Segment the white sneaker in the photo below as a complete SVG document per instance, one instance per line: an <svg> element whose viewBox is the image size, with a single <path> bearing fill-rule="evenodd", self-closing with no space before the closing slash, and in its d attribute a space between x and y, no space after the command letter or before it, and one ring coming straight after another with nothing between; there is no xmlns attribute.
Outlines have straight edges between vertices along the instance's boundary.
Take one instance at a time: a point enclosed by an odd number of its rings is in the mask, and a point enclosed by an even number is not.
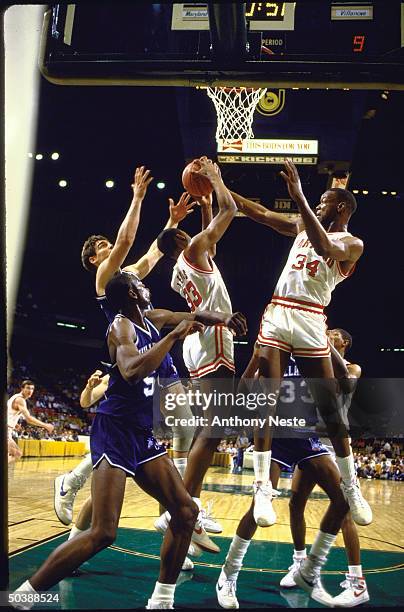
<svg viewBox="0 0 404 612"><path fill-rule="evenodd" d="M352 576L346 573L346 580L342 583L344 590L334 598L334 607L353 607L368 602L370 598L365 580L361 577Z"/></svg>
<svg viewBox="0 0 404 612"><path fill-rule="evenodd" d="M299 568L293 577L295 584L310 594L311 598L320 603L329 607L334 607L334 600L332 596L325 590L322 584L320 576L320 571L309 578L302 574L301 568Z"/></svg>
<svg viewBox="0 0 404 612"><path fill-rule="evenodd" d="M372 511L369 505L362 495L358 478L353 483L348 485L342 481L341 484L341 488L345 498L350 508L353 520L359 525L365 526L372 522Z"/></svg>
<svg viewBox="0 0 404 612"><path fill-rule="evenodd" d="M253 484L254 490L254 507L253 514L255 522L258 526L265 527L275 524L276 520L276 514L272 506L272 486L270 482L266 484L256 482Z"/></svg>
<svg viewBox="0 0 404 612"><path fill-rule="evenodd" d="M182 571L189 571L194 569L194 564L190 558L186 557L185 558L181 568Z"/></svg>
<svg viewBox="0 0 404 612"><path fill-rule="evenodd" d="M212 500L209 500L206 509L202 508L201 511L201 518L204 529L208 532L217 534L222 532L223 530L222 526L214 519L212 514L213 504Z"/></svg>
<svg viewBox="0 0 404 612"><path fill-rule="evenodd" d="M221 607L227 609L239 609L239 603L236 596L236 581L228 580L222 568L222 570L218 580L216 584L216 590L218 602Z"/></svg>
<svg viewBox="0 0 404 612"><path fill-rule="evenodd" d="M173 602L165 601L157 601L150 599L149 599L147 604L146 609L174 609Z"/></svg>
<svg viewBox="0 0 404 612"><path fill-rule="evenodd" d="M162 533L165 533L168 527L169 522L171 519L171 517L168 511L166 511L154 522L154 526L156 530Z"/></svg>
<svg viewBox="0 0 404 612"><path fill-rule="evenodd" d="M196 544L199 548L206 552L213 553L220 553L220 548L211 540L203 526L201 515L200 511L191 537L192 543Z"/></svg>
<svg viewBox="0 0 404 612"><path fill-rule="evenodd" d="M85 479L77 476L75 485L70 487L64 487L64 480L67 474L63 474L63 475L56 477L54 481L54 510L60 522L67 526L72 522L73 514L73 506L76 494L84 484Z"/></svg>
<svg viewBox="0 0 404 612"><path fill-rule="evenodd" d="M170 512L166 511L154 522L154 526L156 530L164 534L168 527L169 522L171 519ZM188 555L192 556L197 557L201 556L202 550L200 546L194 542L191 542L188 551Z"/></svg>
<svg viewBox="0 0 404 612"><path fill-rule="evenodd" d="M307 557L297 559L293 555L293 563L288 569L288 573L282 578L280 582L280 586L284 588L291 588L296 586L296 582L295 582L293 577L295 573L299 570L302 563Z"/></svg>

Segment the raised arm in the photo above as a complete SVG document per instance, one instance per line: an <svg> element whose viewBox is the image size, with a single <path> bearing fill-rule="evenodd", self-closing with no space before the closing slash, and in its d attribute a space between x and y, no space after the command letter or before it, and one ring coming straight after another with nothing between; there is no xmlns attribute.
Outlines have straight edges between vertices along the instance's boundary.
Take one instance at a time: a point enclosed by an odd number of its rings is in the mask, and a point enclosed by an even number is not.
<svg viewBox="0 0 404 612"><path fill-rule="evenodd" d="M351 236L339 239L333 237L329 234L325 230L310 207L302 190L299 174L295 166L291 160L286 160L285 165L286 173L282 171L281 174L286 181L291 198L296 202L302 217L307 235L316 253L326 259L330 258L335 260L342 261L356 262L363 253L363 242L358 238Z"/></svg>
<svg viewBox="0 0 404 612"><path fill-rule="evenodd" d="M199 205L201 210L202 226L202 231L206 229L209 225L213 219L213 212L212 208L213 202L212 193L207 196L203 196L195 198ZM213 259L216 255L216 244L213 244L209 250L209 256Z"/></svg>
<svg viewBox="0 0 404 612"><path fill-rule="evenodd" d="M357 382L361 375L361 369L359 365L355 364L346 364L345 361L340 354L330 341L331 357L335 378L339 381L340 388L343 393L351 393L355 389Z"/></svg>
<svg viewBox="0 0 404 612"><path fill-rule="evenodd" d="M202 311L197 313L181 312L174 312L163 309L154 309L147 314L147 316L159 330L164 327L172 327L177 325L182 321L196 321L201 323L205 326L218 325L223 325L234 331L236 335L245 335L247 332L247 322L245 316L241 313L224 313L209 311Z"/></svg>
<svg viewBox="0 0 404 612"><path fill-rule="evenodd" d="M115 350L117 364L122 377L129 383L135 383L147 376L158 367L175 342L184 338L189 334L195 331L203 331L203 326L195 321L183 321L173 330L157 343L149 350L141 354L138 350L135 344L136 335L134 331L133 326L128 319L116 319L113 323L109 335L108 342L110 349Z"/></svg>
<svg viewBox="0 0 404 612"><path fill-rule="evenodd" d="M286 215L270 211L269 209L232 191L229 191L233 197L238 209L251 219L257 222L265 225L284 235L291 236L295 236L304 229L304 225L300 216L296 215L295 219L286 218Z"/></svg>
<svg viewBox="0 0 404 612"><path fill-rule="evenodd" d="M137 262L124 268L124 271L133 272L142 280L149 274L164 254L157 248L157 239L153 241L146 254L141 257ZM196 202L191 201L191 196L185 192L181 196L177 204L175 204L173 199L169 197L169 218L164 228L165 229L176 228L178 225L185 217L193 212L192 209Z"/></svg>
<svg viewBox="0 0 404 612"><path fill-rule="evenodd" d="M136 169L134 179L132 186L133 192L133 197L128 211L119 229L115 243L107 259L102 262L97 269L96 282L96 289L97 295L103 295L105 291L105 286L112 277L120 268L133 244L139 224L141 205L146 193L148 186L152 180L149 171L143 166Z"/></svg>
<svg viewBox="0 0 404 612"><path fill-rule="evenodd" d="M100 370L96 370L90 377L87 382L86 386L81 393L80 398L80 406L83 408L88 408L94 404L98 402L105 393L106 389L108 388L109 376L108 374L103 376Z"/></svg>
<svg viewBox="0 0 404 612"><path fill-rule="evenodd" d="M14 407L20 411L27 423L36 426L41 427L47 430L51 434L55 428L52 424L44 422L31 415L27 408L25 400L22 398L16 398L13 403L13 407Z"/></svg>
<svg viewBox="0 0 404 612"><path fill-rule="evenodd" d="M219 210L216 216L212 219L207 228L202 231L193 238L188 246L185 250L187 258L196 265L206 267L206 261L208 253L224 234L234 217L237 210L235 203L229 191L223 182L220 172L219 167L210 160L205 157L201 157L199 161L201 166L198 172L209 179L215 191L218 203Z"/></svg>

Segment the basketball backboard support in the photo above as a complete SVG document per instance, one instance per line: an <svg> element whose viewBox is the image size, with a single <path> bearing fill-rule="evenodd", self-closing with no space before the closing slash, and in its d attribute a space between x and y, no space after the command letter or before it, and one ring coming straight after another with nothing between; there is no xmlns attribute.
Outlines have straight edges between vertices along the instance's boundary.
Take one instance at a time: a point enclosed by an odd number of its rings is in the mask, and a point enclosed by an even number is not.
<svg viewBox="0 0 404 612"><path fill-rule="evenodd" d="M249 3L115 3L65 5L52 4L45 14L39 61L42 74L53 83L81 85L217 86L274 87L292 88L297 86L324 89L404 89L404 12L400 0L359 2L303 1L291 2Z"/></svg>

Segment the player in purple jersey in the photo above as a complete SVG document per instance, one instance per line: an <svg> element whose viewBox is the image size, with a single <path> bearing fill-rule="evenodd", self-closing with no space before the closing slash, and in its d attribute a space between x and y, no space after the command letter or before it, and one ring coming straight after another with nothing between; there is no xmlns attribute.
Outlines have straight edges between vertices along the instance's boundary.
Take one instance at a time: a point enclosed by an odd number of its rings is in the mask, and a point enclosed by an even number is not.
<svg viewBox="0 0 404 612"><path fill-rule="evenodd" d="M169 608L173 606L175 585L187 550L199 509L186 490L178 473L164 450L155 440L151 431L153 408L152 389L157 375L156 371L164 356L177 341L196 331L203 331L205 325L224 324L240 335L246 332L245 318L239 313L175 313L167 310L157 309L146 313L150 300L150 291L131 274L121 273L114 276L106 288L107 300L119 312L109 329L107 339L112 367L105 401L101 403L92 428L91 449L94 471L92 491L93 497L93 512L91 528L58 547L33 576L19 587L18 592L33 593L49 589L84 562L111 544L115 539L125 490L126 478L130 474L142 489L162 503L170 512L171 520L162 544L159 578L148 604L148 609ZM159 331L164 325L176 328L160 340Z"/></svg>
<svg viewBox="0 0 404 612"><path fill-rule="evenodd" d="M141 206L152 178L149 171L143 166L137 168L132 186L133 196L129 209L120 227L114 245L103 235L92 235L84 243L81 255L83 266L87 270L95 273L95 285L97 302L103 311L109 323L113 322L116 312L108 305L105 295L105 287L108 282L121 268L135 239L139 223ZM57 517L65 525L69 525L73 517L73 506L76 494L83 486L92 471L91 459L88 455L69 473L62 474L54 480L54 506ZM143 279L154 267L163 254L158 249L156 239L145 255L135 263L124 268L125 271L133 273L138 278ZM189 203L190 197L184 193L176 205L170 197L169 202L170 217L165 227L170 228L176 227L192 210L193 203ZM174 457L175 462L184 461L192 441L192 432L179 430L175 432ZM161 368L160 377L165 379L178 378L171 356L167 354L164 358Z"/></svg>
<svg viewBox="0 0 404 612"><path fill-rule="evenodd" d="M334 607L334 601L324 588L321 581L320 572L327 559L328 554L349 508L340 486L341 477L336 464L332 459L328 450L312 432L303 437L282 438L278 436L272 440L271 483L275 489L278 483L282 465L291 468L296 466L301 474L307 474L309 479L323 488L330 500L330 504L320 523L320 529L312 546L308 556L302 554L293 574L294 584L306 590L314 600L330 607ZM232 542L216 586L218 601L221 606L228 609L240 607L236 596L236 587L238 575L243 563L244 557L257 528L257 524L254 515L254 499L250 508L241 520ZM292 357L285 371L285 378L281 387L277 411L282 411L282 403L286 410L286 414L290 414L290 406L296 402L298 391L304 404L310 403L306 388L302 388L300 375ZM243 375L244 380L252 379L258 374L259 360L259 347L256 345L253 355ZM295 490L292 483L292 491L291 506L294 502ZM313 409L314 402L310 397Z"/></svg>

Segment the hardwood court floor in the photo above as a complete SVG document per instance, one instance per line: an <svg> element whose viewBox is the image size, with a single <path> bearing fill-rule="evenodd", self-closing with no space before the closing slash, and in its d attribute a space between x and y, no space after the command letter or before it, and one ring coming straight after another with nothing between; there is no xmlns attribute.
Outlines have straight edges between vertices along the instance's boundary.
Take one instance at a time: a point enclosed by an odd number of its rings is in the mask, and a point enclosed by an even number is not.
<svg viewBox="0 0 404 612"><path fill-rule="evenodd" d="M161 537L153 528L153 522L158 515L158 504L142 492L129 478L117 542L82 566L83 574L78 578L66 578L54 590L60 600L51 607L66 609L116 609L144 607L158 574ZM53 511L53 478L77 465L77 459L29 459L18 462L11 468L9 480L10 588L14 588L33 573L54 548L67 538L68 528L59 523ZM404 588L402 577L404 565L402 521L404 484L392 482L362 481L363 492L373 508L374 520L370 526L359 528L362 551L362 560L371 596L370 606L404 606ZM279 522L269 529L259 528L247 556L239 579L238 594L241 608L282 607L322 607L297 588L287 591L279 589L279 581L290 564L292 551L288 514L290 479L282 478L279 487L283 495L274 502ZM218 608L215 593L215 583L239 520L250 504L253 475L249 470L242 475L234 475L224 468L209 468L201 499L205 505L209 499L214 502L214 516L223 524L223 534L214 538L221 548L219 555L205 554L195 560L194 572L182 572L176 593L177 607ZM330 555L324 574L326 586L334 596L337 592L347 564L340 535ZM316 488L309 501L306 516L308 545L312 541L328 501L323 492ZM91 489L88 482L76 498L76 513Z"/></svg>

